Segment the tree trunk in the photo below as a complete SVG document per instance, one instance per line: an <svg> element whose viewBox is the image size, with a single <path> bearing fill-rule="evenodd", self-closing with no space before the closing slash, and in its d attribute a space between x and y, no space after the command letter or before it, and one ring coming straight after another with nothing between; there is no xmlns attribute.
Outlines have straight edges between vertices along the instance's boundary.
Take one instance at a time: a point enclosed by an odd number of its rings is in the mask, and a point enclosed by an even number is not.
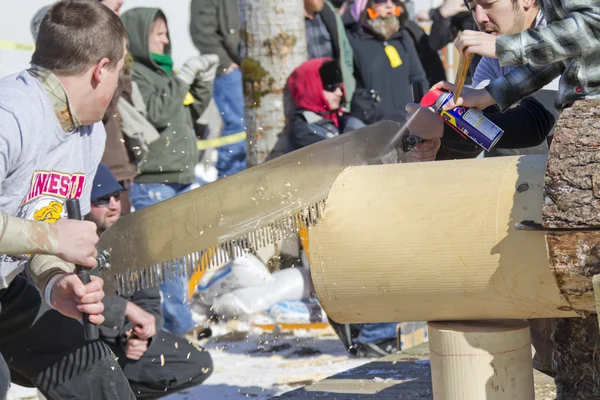
<svg viewBox="0 0 600 400"><path fill-rule="evenodd" d="M553 337L554 342L553 366L557 388L557 400L572 400L600 398L600 334L597 317L595 313L592 280L593 275L600 273L600 161L600 100L579 101L564 111L557 122L545 177L543 220L544 227L565 230L546 234L551 267L562 294L573 309L582 313L582 318L558 319Z"/></svg>
<svg viewBox="0 0 600 400"><path fill-rule="evenodd" d="M259 164L265 160L277 142L279 134L284 131L286 110L285 103L289 104L289 99L284 100L284 90L287 79L294 69L307 59L307 54L304 21L304 3L297 0L240 0L240 12L242 19L242 70L244 81L245 109L245 121L248 140L248 152L247 159L249 167Z"/></svg>

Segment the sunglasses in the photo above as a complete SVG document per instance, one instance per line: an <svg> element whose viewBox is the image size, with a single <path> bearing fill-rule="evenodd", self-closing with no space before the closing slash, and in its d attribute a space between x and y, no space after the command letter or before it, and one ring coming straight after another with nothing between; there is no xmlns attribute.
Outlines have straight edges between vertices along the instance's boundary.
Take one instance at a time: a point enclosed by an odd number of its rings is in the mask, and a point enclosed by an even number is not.
<svg viewBox="0 0 600 400"><path fill-rule="evenodd" d="M114 192L98 198L92 202L95 206L100 207L107 207L114 196L115 200L115 201L119 201L121 192L119 191L115 191L117 192Z"/></svg>
<svg viewBox="0 0 600 400"><path fill-rule="evenodd" d="M342 88L343 83L333 83L335 84L330 84L324 85L324 90L328 92L335 92L338 88Z"/></svg>

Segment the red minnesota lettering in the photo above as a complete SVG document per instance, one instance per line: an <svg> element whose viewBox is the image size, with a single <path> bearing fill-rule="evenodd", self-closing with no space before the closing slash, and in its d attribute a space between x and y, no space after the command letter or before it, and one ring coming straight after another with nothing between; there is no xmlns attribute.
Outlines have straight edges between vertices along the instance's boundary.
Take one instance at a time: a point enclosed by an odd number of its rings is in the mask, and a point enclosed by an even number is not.
<svg viewBox="0 0 600 400"><path fill-rule="evenodd" d="M61 198L79 198L81 195L85 186L85 182L86 178L84 174L68 174L51 171L36 171L32 177L30 189L28 194L24 200L22 205L26 204L39 197L45 195Z"/></svg>

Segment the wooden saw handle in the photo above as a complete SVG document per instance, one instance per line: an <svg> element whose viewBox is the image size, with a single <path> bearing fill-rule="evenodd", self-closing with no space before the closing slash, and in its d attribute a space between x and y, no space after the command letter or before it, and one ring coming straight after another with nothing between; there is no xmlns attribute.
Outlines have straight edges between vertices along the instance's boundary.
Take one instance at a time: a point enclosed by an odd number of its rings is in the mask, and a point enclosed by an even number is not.
<svg viewBox="0 0 600 400"><path fill-rule="evenodd" d="M459 64L459 68L458 68L455 80L455 86L456 84L455 91L453 97L455 102L457 101L460 95L464 85L468 71L473 55L474 54L465 55L461 53Z"/></svg>

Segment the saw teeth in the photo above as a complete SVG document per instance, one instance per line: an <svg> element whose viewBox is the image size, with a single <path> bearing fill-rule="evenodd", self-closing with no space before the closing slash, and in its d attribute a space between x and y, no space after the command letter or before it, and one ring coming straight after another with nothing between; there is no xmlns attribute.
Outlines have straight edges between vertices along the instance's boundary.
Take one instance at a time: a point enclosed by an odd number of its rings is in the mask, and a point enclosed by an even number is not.
<svg viewBox="0 0 600 400"><path fill-rule="evenodd" d="M180 258L166 261L143 268L137 271L128 271L122 274L113 274L117 294L126 295L141 289L158 286L184 277L188 277L196 272L221 266L236 258L241 257L253 250L259 249L277 242L298 233L303 226L309 227L313 226L321 219L325 209L325 201L322 200L299 211L286 216L265 226L260 227L233 239L228 240L215 246L185 255Z"/></svg>

